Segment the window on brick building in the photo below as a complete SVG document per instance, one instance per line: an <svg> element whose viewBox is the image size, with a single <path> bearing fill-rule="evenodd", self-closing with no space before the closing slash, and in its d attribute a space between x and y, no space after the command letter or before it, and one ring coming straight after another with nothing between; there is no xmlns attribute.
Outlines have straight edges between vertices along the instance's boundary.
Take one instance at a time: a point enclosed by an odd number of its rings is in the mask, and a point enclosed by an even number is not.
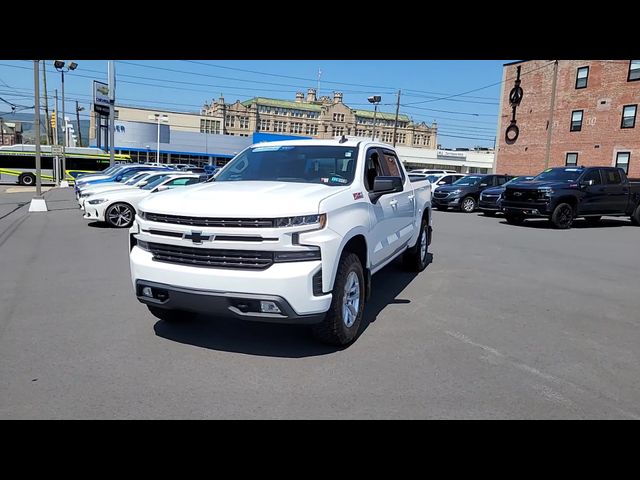
<svg viewBox="0 0 640 480"><path fill-rule="evenodd" d="M578 154L579 153L571 152L566 154L566 163L565 161L566 166L577 166Z"/></svg>
<svg viewBox="0 0 640 480"><path fill-rule="evenodd" d="M576 81L575 88L578 89L586 88L587 87L589 71L589 66L584 66L586 67L581 67L577 69Z"/></svg>
<svg viewBox="0 0 640 480"><path fill-rule="evenodd" d="M618 168L621 168L627 175L628 173L630 157L630 152L618 152L616 156L616 165L614 165Z"/></svg>
<svg viewBox="0 0 640 480"><path fill-rule="evenodd" d="M635 122L637 110L637 105L627 105L623 107L623 111L621 124L621 128L635 128Z"/></svg>
<svg viewBox="0 0 640 480"><path fill-rule="evenodd" d="M635 81L640 80L640 60L630 60L628 77L628 81Z"/></svg>
<svg viewBox="0 0 640 480"><path fill-rule="evenodd" d="M570 132L571 131L573 132L577 131L581 131L583 116L583 110L575 110L577 111L572 111Z"/></svg>

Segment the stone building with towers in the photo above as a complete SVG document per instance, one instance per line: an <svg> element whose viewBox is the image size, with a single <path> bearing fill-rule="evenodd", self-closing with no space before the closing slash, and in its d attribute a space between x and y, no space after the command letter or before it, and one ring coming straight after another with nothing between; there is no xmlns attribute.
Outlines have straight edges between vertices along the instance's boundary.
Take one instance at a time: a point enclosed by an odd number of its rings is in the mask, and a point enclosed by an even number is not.
<svg viewBox="0 0 640 480"><path fill-rule="evenodd" d="M256 132L306 136L321 139L344 135L353 136L371 137L373 133L374 111L353 109L343 103L343 96L341 92L333 92L333 97L325 96L317 98L316 89L308 89L306 96L301 92L296 93L295 100L286 100L261 97L255 97L242 102L226 103L224 97L203 106L201 113L201 132L237 136L248 136ZM433 149L437 147L437 123L428 125L424 122L415 123L406 115L399 113L397 123L397 145L420 148ZM393 134L395 122L395 113L382 112L378 111L376 116L375 137L384 142L393 143Z"/></svg>

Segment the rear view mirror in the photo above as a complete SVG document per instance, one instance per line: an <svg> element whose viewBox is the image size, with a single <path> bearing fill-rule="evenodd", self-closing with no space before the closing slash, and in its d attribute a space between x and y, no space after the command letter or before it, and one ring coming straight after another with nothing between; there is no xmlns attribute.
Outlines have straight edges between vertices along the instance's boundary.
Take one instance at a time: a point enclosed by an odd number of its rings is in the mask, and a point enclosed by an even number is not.
<svg viewBox="0 0 640 480"><path fill-rule="evenodd" d="M157 187L151 192L154 193L169 190L170 188L169 186L165 185L161 185Z"/></svg>
<svg viewBox="0 0 640 480"><path fill-rule="evenodd" d="M401 192L403 188L402 181L400 177L383 176L379 176L374 179L373 189L369 194L370 201L374 203L382 196L388 194L396 192Z"/></svg>
<svg viewBox="0 0 640 480"><path fill-rule="evenodd" d="M592 179L588 180L587 180L581 183L585 186L592 186L594 184L594 180Z"/></svg>
<svg viewBox="0 0 640 480"><path fill-rule="evenodd" d="M138 187L142 187L148 184L148 181L144 180L140 182L139 181Z"/></svg>

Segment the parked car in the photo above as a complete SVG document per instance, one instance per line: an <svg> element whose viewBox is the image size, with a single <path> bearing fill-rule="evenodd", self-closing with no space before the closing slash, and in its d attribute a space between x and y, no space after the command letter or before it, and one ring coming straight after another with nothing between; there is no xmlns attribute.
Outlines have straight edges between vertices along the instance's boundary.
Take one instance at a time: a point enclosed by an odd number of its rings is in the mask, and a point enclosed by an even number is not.
<svg viewBox="0 0 640 480"><path fill-rule="evenodd" d="M84 209L84 201L90 196L109 191L136 188L140 188L154 181L158 178L167 175L167 170L165 169L144 171L135 175L125 182L110 182L93 185L88 186L78 192L77 197L78 202L81 208Z"/></svg>
<svg viewBox="0 0 640 480"><path fill-rule="evenodd" d="M80 179L75 182L74 191L77 197L79 191L90 185L94 185L102 183L115 182L120 183L126 181L138 173L144 171L156 170L157 167L138 164L134 165L124 165L121 169L113 170L109 176L99 176L85 179Z"/></svg>
<svg viewBox="0 0 640 480"><path fill-rule="evenodd" d="M501 205L507 221L512 224L520 224L528 217L547 217L556 228L567 229L571 227L575 218L582 217L594 225L604 216L629 216L635 225L640 225L640 182L630 182L622 169L614 167L560 167L547 169L530 181L512 183L506 187Z"/></svg>
<svg viewBox="0 0 640 480"><path fill-rule="evenodd" d="M506 186L514 182L531 180L535 177L531 176L520 176L513 178L504 184L500 186L485 189L481 193L479 199L478 208L487 216L493 216L501 210L501 198L505 190Z"/></svg>
<svg viewBox="0 0 640 480"><path fill-rule="evenodd" d="M112 227L119 228L130 227L134 219L138 204L143 198L155 193L202 182L207 178L203 175L182 173L171 173L160 177L140 188L133 188L122 190L114 190L96 194L86 198L84 205L85 212L84 219L101 222L105 222Z"/></svg>
<svg viewBox="0 0 640 480"><path fill-rule="evenodd" d="M256 144L240 152L217 176L215 181L181 190L148 197L139 204L138 216L130 231L130 261L132 282L138 300L146 304L153 315L166 321L180 321L198 312L234 316L240 319L295 324L311 324L317 339L332 344L345 345L355 340L362 322L365 301L371 293L371 276L400 255L408 268L418 272L426 268L431 234L430 184L424 180L411 183L394 149L383 143L344 139L337 140L293 140Z"/></svg>
<svg viewBox="0 0 640 480"><path fill-rule="evenodd" d="M502 185L514 177L506 175L486 174L472 174L459 179L454 182L450 185L439 186L434 192L433 197L433 204L439 210L446 210L451 207L458 209L463 212L468 213L475 211L479 201L480 192L488 188Z"/></svg>

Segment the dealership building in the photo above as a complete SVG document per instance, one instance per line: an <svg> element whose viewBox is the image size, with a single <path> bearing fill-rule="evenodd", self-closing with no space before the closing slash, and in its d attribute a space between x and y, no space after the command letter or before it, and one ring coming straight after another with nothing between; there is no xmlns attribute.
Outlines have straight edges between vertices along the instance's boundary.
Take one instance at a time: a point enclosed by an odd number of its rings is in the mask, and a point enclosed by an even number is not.
<svg viewBox="0 0 640 480"><path fill-rule="evenodd" d="M114 140L116 154L129 154L134 162L155 162L158 150L158 129L160 138L159 149L161 163L182 163L224 165L235 155L250 145L258 142L312 138L305 135L290 135L286 133L250 132L245 135L236 135L224 134L211 118L201 114L122 106L118 105L115 109L116 114ZM445 150L432 148L405 146L398 144L396 148L401 159L407 168L449 169L465 173L486 173L492 170L494 159L493 151ZM95 116L92 112L90 120L90 146L99 146ZM108 135L104 126L100 133L101 139L105 139ZM165 120L158 125L156 114ZM383 134L377 136L377 140L384 141ZM350 138L371 138L364 136L350 136ZM105 148L105 141L100 140L100 147Z"/></svg>
<svg viewBox="0 0 640 480"><path fill-rule="evenodd" d="M640 102L640 60L534 60L504 64L496 153L496 171L522 175L534 175L549 167L565 166L616 166L622 168L631 177L640 177L640 124L636 121Z"/></svg>

